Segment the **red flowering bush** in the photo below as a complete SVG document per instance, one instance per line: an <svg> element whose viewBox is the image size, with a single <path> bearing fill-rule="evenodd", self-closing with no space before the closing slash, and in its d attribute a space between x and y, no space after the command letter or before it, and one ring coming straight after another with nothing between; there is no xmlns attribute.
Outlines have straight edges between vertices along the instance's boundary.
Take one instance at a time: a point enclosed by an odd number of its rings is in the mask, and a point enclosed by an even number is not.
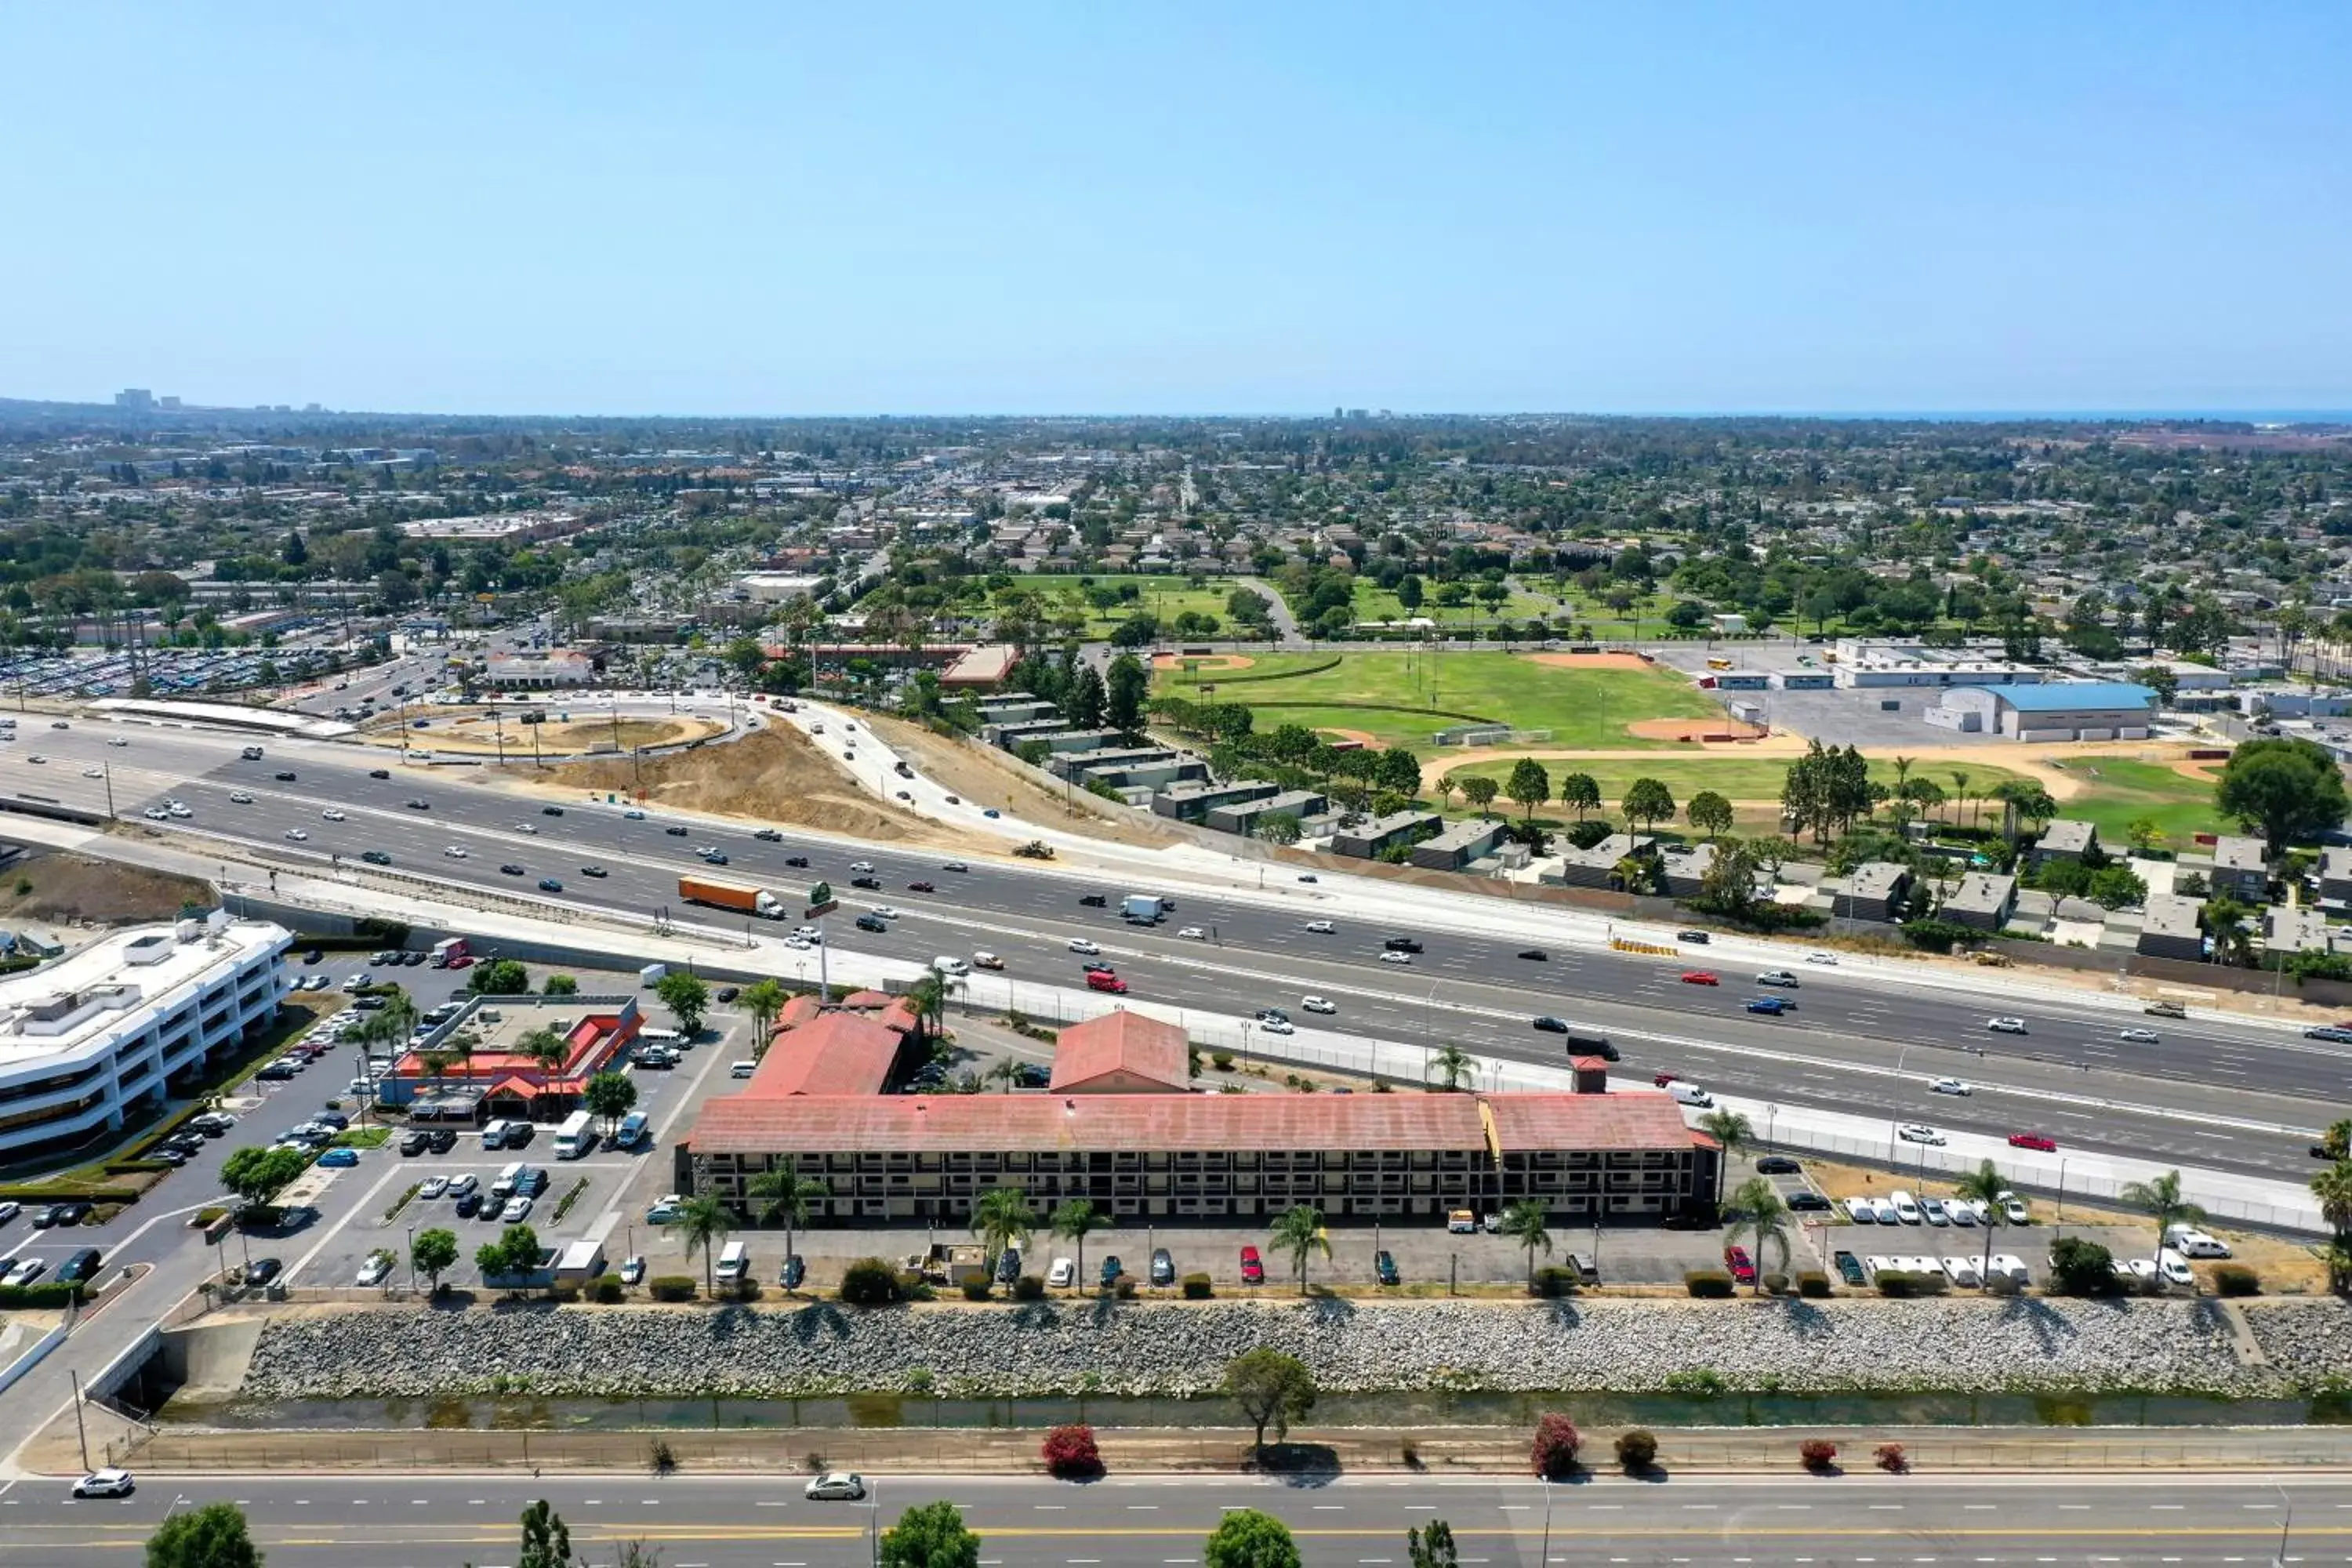
<svg viewBox="0 0 2352 1568"><path fill-rule="evenodd" d="M1104 1474L1104 1467L1091 1426L1078 1424L1057 1426L1050 1430L1042 1447L1042 1458L1049 1473L1059 1479L1092 1479Z"/></svg>
<svg viewBox="0 0 2352 1568"><path fill-rule="evenodd" d="M1534 1473L1548 1479L1559 1479L1574 1473L1581 1438L1578 1429L1567 1416L1557 1413L1547 1413L1540 1417L1532 1444L1531 1458Z"/></svg>

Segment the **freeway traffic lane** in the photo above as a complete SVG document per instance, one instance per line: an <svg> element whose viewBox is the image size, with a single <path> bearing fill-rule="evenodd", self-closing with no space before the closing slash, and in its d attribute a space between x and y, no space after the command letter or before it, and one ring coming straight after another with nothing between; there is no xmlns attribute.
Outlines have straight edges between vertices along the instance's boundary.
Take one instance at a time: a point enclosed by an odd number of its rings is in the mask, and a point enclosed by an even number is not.
<svg viewBox="0 0 2352 1568"><path fill-rule="evenodd" d="M1198 1562L1203 1540L1230 1509L1271 1512L1294 1531L1307 1563L1403 1564L1408 1529L1445 1520L1467 1564L1554 1563L2208 1564L2269 1561L2294 1509L2285 1562L2339 1562L2352 1545L2352 1489L2336 1481L2292 1481L2282 1489L2259 1477L1898 1479L1864 1473L1824 1481L1793 1472L1784 1477L1629 1482L1612 1477L1554 1486L1512 1478L1350 1477L1289 1484L1241 1476L1118 1477L1085 1487L1031 1478L877 1476L866 1502L810 1502L797 1477L442 1478L382 1475L184 1479L148 1475L129 1500L71 1502L62 1480L20 1480L0 1497L0 1564L131 1559L167 1512L218 1500L238 1503L274 1568L437 1568L459 1560L510 1563L522 1509L543 1498L561 1514L591 1561L610 1562L625 1541L654 1546L667 1568L850 1568L871 1561L871 1531L920 1501L951 1500L980 1536L982 1564L1168 1564Z"/></svg>

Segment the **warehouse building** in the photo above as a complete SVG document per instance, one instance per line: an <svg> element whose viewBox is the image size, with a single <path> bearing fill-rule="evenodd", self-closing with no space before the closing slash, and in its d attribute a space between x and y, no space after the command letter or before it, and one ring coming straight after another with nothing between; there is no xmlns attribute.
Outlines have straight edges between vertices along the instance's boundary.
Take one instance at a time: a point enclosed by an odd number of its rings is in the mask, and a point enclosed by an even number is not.
<svg viewBox="0 0 2352 1568"><path fill-rule="evenodd" d="M2028 742L2147 739L2157 706L2156 693L2147 687L2126 682L2065 682L2042 685L1972 686L1948 690L1922 716L1928 723L1964 733L1996 734Z"/></svg>

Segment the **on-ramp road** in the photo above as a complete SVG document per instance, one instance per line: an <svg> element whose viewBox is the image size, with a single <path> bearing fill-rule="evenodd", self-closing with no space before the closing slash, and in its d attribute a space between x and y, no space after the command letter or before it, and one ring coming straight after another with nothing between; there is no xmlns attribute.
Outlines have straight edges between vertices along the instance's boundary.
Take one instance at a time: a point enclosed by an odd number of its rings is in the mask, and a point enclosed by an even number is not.
<svg viewBox="0 0 2352 1568"><path fill-rule="evenodd" d="M243 1505L272 1568L492 1568L515 1562L519 1514L534 1499L546 1498L571 1527L574 1549L590 1563L612 1563L625 1541L654 1547L664 1568L848 1568L871 1562L870 1529L919 1501L953 1500L982 1537L982 1564L1160 1565L1199 1562L1204 1539L1227 1509L1259 1508L1285 1520L1308 1564L1404 1565L1407 1528L1445 1519L1465 1564L2166 1564L2271 1563L2293 1507L2286 1563L2352 1562L2352 1481L2297 1479L2282 1488L2261 1477L1900 1479L1864 1474L1814 1480L1795 1468L1770 1478L1706 1477L1653 1484L1609 1479L1549 1487L1526 1479L1371 1477L1297 1485L1236 1476L1117 1479L1082 1487L1028 1478L878 1477L877 1504L805 1501L796 1477L406 1478L380 1474L187 1479L149 1476L129 1500L70 1502L62 1480L20 1479L0 1494L0 1565L131 1563L166 1511L225 1499Z"/></svg>

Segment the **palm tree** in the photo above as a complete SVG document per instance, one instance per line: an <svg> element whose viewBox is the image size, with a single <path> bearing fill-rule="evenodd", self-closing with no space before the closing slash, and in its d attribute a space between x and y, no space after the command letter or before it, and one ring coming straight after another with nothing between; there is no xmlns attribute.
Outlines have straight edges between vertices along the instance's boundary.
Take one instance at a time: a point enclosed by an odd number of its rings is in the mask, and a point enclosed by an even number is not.
<svg viewBox="0 0 2352 1568"><path fill-rule="evenodd" d="M804 1176L791 1165L774 1166L751 1177L745 1185L745 1195L755 1204L754 1214L760 1224L770 1224L781 1219L787 1233L787 1261L793 1256L795 1229L807 1224L813 1201L830 1196L830 1185L819 1179Z"/></svg>
<svg viewBox="0 0 2352 1568"><path fill-rule="evenodd" d="M1974 1172L1964 1172L1955 1180L1955 1194L1957 1197L1983 1205L1986 1210L1982 1222L1985 1232L1985 1244L1980 1273L1989 1281L1992 1229L2003 1215L1999 1203L2008 1189L2006 1180L1988 1158Z"/></svg>
<svg viewBox="0 0 2352 1568"><path fill-rule="evenodd" d="M703 1253L706 1268L706 1296L714 1297L713 1252L724 1243L740 1221L740 1217L716 1196L700 1194L679 1205L674 1223L689 1260L698 1249Z"/></svg>
<svg viewBox="0 0 2352 1568"><path fill-rule="evenodd" d="M1718 1161L1717 1207L1721 1206L1726 1166L1755 1137L1752 1122L1745 1113L1726 1108L1718 1108L1710 1110L1697 1120L1699 1129L1716 1140L1722 1147L1722 1154Z"/></svg>
<svg viewBox="0 0 2352 1568"><path fill-rule="evenodd" d="M2339 1258L2352 1260L2352 1162L2340 1158L2311 1181L2310 1188L2335 1238L2327 1253L2330 1269L2330 1289L2343 1290L2348 1276L2336 1266Z"/></svg>
<svg viewBox="0 0 2352 1568"><path fill-rule="evenodd" d="M1954 804L1953 819L1957 823L1960 805L1970 803L1973 798L1968 791L1972 774L1966 768L1954 768L1948 771L1954 785Z"/></svg>
<svg viewBox="0 0 2352 1568"><path fill-rule="evenodd" d="M533 1061L544 1074L551 1077L570 1055L568 1044L563 1037L551 1028L542 1027L527 1032L516 1042L519 1052Z"/></svg>
<svg viewBox="0 0 2352 1568"><path fill-rule="evenodd" d="M1015 1058L1002 1058L992 1064L983 1075L985 1081L1000 1085L1003 1090L1008 1094L1022 1076L1024 1064Z"/></svg>
<svg viewBox="0 0 2352 1568"><path fill-rule="evenodd" d="M1526 1249L1528 1259L1527 1283L1529 1295L1535 1292L1535 1258L1538 1248L1548 1256L1552 1249L1552 1239L1546 1226L1549 1213L1540 1200L1530 1198L1514 1202L1505 1210L1500 1222L1501 1233L1513 1238Z"/></svg>
<svg viewBox="0 0 2352 1568"><path fill-rule="evenodd" d="M1009 1247L1026 1247L1034 1222L1024 1190L1016 1186L999 1186L984 1192L973 1205L970 1226L971 1232L983 1241L992 1278L997 1261Z"/></svg>
<svg viewBox="0 0 2352 1568"><path fill-rule="evenodd" d="M755 1045L764 1047L774 1021L782 1008L787 996L781 984L771 978L763 978L744 988L739 999L753 1021L753 1037Z"/></svg>
<svg viewBox="0 0 2352 1568"><path fill-rule="evenodd" d="M935 972L927 972L909 986L904 997L915 1010L918 1021L927 1034L935 1036L941 1031L946 988L945 981Z"/></svg>
<svg viewBox="0 0 2352 1568"><path fill-rule="evenodd" d="M2331 1122L2323 1136L2323 1146L2328 1150L2332 1158L2340 1161L2352 1156L2352 1117Z"/></svg>
<svg viewBox="0 0 2352 1568"><path fill-rule="evenodd" d="M1460 787L1460 778L1457 770L1449 770L1442 774L1436 782L1436 786L1444 801L1448 805Z"/></svg>
<svg viewBox="0 0 2352 1568"><path fill-rule="evenodd" d="M2173 1224L2201 1225L2207 1217L2203 1209L2182 1196L2180 1173L2176 1169L2147 1182L2126 1183L2118 1194L2126 1205L2145 1210L2154 1218L2158 1231L2158 1244L2150 1262L2158 1262L2166 1242L2166 1234Z"/></svg>
<svg viewBox="0 0 2352 1568"><path fill-rule="evenodd" d="M1319 1209L1310 1205L1297 1205L1279 1215L1271 1228L1270 1240L1275 1251L1289 1253L1302 1296L1305 1292L1309 1255L1318 1249L1328 1259L1331 1250Z"/></svg>
<svg viewBox="0 0 2352 1568"><path fill-rule="evenodd" d="M1084 1248L1086 1236L1102 1225L1102 1217L1090 1200L1077 1199L1062 1205L1054 1211L1051 1220L1053 1233L1057 1238L1075 1241L1077 1249L1076 1261L1078 1278L1082 1280L1085 1274Z"/></svg>
<svg viewBox="0 0 2352 1568"><path fill-rule="evenodd" d="M1760 1295L1764 1258L1768 1248L1777 1250L1784 1275L1790 1266L1790 1251L1789 1234L1795 1223L1793 1215L1769 1179L1758 1175L1744 1183L1732 1197L1733 1218L1724 1230L1727 1246L1745 1234L1754 1237L1759 1271L1754 1290Z"/></svg>
<svg viewBox="0 0 2352 1568"><path fill-rule="evenodd" d="M1465 1080L1475 1083L1477 1071L1477 1061L1459 1045L1450 1043L1439 1048L1429 1059L1425 1070L1425 1080L1433 1076L1441 1079L1444 1092L1454 1092Z"/></svg>

